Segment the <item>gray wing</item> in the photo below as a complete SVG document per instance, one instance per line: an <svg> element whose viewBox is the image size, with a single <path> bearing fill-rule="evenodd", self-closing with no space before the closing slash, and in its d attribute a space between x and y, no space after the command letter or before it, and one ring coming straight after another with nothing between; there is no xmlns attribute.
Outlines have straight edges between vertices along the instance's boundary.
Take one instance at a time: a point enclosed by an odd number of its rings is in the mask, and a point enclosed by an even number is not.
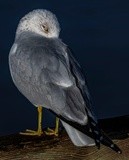
<svg viewBox="0 0 129 160"><path fill-rule="evenodd" d="M12 78L14 82L17 87L21 92L27 98L35 105L42 105L51 110L61 118L66 129L70 137L74 144L79 146L86 145L93 145L94 143L93 139L89 138L87 135L94 138L97 146L100 147L100 142L105 145L120 153L121 151L109 138L102 133L98 127L97 122L94 121L94 117L89 109L90 109L89 100L89 92L84 88L86 87L85 82L78 66L74 59L68 55L68 51L66 51L66 47L63 43L56 39L54 40L45 40L38 36L31 39L32 38L27 37L22 41L16 41L10 52L9 57L9 64ZM87 118L89 123L88 123L92 133L90 133L87 127Z"/></svg>
<svg viewBox="0 0 129 160"><path fill-rule="evenodd" d="M73 58L72 50L69 48L67 48L67 53L68 51L70 61L71 67L72 72L76 80L76 83L81 92L86 104L86 109L90 116L96 121L96 118L93 111L94 110L91 96L90 95L87 84L86 77L81 67L74 57Z"/></svg>
<svg viewBox="0 0 129 160"><path fill-rule="evenodd" d="M68 54L66 51L66 47L61 41L57 39L53 40L49 40L43 39L41 42L38 38L36 42L36 36L34 41L38 44L33 43L33 40L28 38L26 41L15 42L17 45L17 49L13 49L10 53L10 66L14 82L17 87L34 105L38 104L42 105L47 108L48 108L57 114L62 116L67 119L82 124L87 124L87 115L85 109L85 103L80 91L76 84L76 80L72 73L71 73ZM40 41L37 43L38 39Z"/></svg>

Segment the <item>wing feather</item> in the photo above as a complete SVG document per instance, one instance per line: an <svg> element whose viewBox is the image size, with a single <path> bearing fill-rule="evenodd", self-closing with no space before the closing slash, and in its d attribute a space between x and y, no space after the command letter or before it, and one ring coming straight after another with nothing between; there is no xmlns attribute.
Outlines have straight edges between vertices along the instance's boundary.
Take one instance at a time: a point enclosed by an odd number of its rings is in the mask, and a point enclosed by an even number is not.
<svg viewBox="0 0 129 160"><path fill-rule="evenodd" d="M101 132L96 121L92 112L91 106L91 101L89 91L88 92L86 81L82 73L79 65L73 57L71 51L58 39L46 39L38 35L31 36L35 33L27 33L22 34L21 39L16 40L15 44L19 44L13 46L10 52L9 57L9 63L12 77L14 82L17 87L21 92L27 98L35 105L41 105L49 109L65 122L90 137L94 138L97 146L100 147L100 142L108 146L118 152L121 153L120 149L107 137ZM88 130L91 129L92 133ZM88 119L88 125L86 124Z"/></svg>
<svg viewBox="0 0 129 160"><path fill-rule="evenodd" d="M13 77L15 84L24 95L34 104L38 104L42 105L47 108L51 109L58 114L60 114L66 118L72 121L76 121L81 124L87 124L87 118L85 108L85 104L81 93L76 85L75 78L71 72L69 64L69 57L65 50L66 46L58 39L54 40L43 39L41 44L41 39L34 37L34 42L32 37L27 39L24 39L16 42L18 45L15 55L10 53L10 65L13 71ZM27 43L28 40L32 43ZM36 45L35 43L36 40Z"/></svg>

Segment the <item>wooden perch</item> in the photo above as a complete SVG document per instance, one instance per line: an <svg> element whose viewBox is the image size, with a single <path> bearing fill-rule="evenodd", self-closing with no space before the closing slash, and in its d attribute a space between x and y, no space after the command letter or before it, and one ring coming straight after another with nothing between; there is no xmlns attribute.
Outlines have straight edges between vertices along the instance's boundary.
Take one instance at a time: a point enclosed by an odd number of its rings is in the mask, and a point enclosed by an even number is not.
<svg viewBox="0 0 129 160"><path fill-rule="evenodd" d="M118 154L114 152L110 149L102 145L101 144L101 149L99 150L95 147L78 147L74 146L65 132L62 132L59 137L53 137L47 136L35 137L19 135L19 134L2 137L0 139L0 160L128 160L129 158L129 138L127 138L123 140L115 140L115 143L123 150L123 154Z"/></svg>

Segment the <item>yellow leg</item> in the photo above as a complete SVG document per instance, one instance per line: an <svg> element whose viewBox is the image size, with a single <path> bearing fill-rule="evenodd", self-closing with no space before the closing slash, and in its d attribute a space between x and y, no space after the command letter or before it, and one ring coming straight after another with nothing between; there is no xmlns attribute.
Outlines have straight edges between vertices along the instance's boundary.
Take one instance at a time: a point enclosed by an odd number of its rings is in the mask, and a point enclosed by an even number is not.
<svg viewBox="0 0 129 160"><path fill-rule="evenodd" d="M42 106L39 106L38 109L38 133L40 134L44 133L42 131Z"/></svg>
<svg viewBox="0 0 129 160"><path fill-rule="evenodd" d="M60 118L56 117L56 123L55 132L57 135L58 137L59 131L59 119Z"/></svg>
<svg viewBox="0 0 129 160"><path fill-rule="evenodd" d="M56 125L54 130L49 128L48 127L46 132L45 130L45 134L47 135L51 135L49 136L53 135L58 136L59 134L59 118L56 117Z"/></svg>
<svg viewBox="0 0 129 160"><path fill-rule="evenodd" d="M21 135L25 135L34 136L41 136L43 134L42 127L42 106L38 106L37 110L38 112L38 127L37 131L27 129L26 132L20 132Z"/></svg>

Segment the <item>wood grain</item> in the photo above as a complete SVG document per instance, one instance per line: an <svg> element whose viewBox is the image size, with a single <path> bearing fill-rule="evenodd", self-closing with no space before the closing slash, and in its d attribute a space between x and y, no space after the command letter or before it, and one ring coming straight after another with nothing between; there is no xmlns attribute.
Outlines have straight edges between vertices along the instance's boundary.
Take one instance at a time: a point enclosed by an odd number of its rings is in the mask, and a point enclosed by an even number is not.
<svg viewBox="0 0 129 160"><path fill-rule="evenodd" d="M45 136L39 137L30 137L18 135L14 135L3 137L0 138L0 160L129 160L129 138L122 140L116 140L115 143L121 148L123 152L121 155L116 153L110 149L102 145L100 150L99 150L95 147L77 147L73 145L66 134L67 133L62 133L60 137L57 138L53 137L43 137Z"/></svg>

